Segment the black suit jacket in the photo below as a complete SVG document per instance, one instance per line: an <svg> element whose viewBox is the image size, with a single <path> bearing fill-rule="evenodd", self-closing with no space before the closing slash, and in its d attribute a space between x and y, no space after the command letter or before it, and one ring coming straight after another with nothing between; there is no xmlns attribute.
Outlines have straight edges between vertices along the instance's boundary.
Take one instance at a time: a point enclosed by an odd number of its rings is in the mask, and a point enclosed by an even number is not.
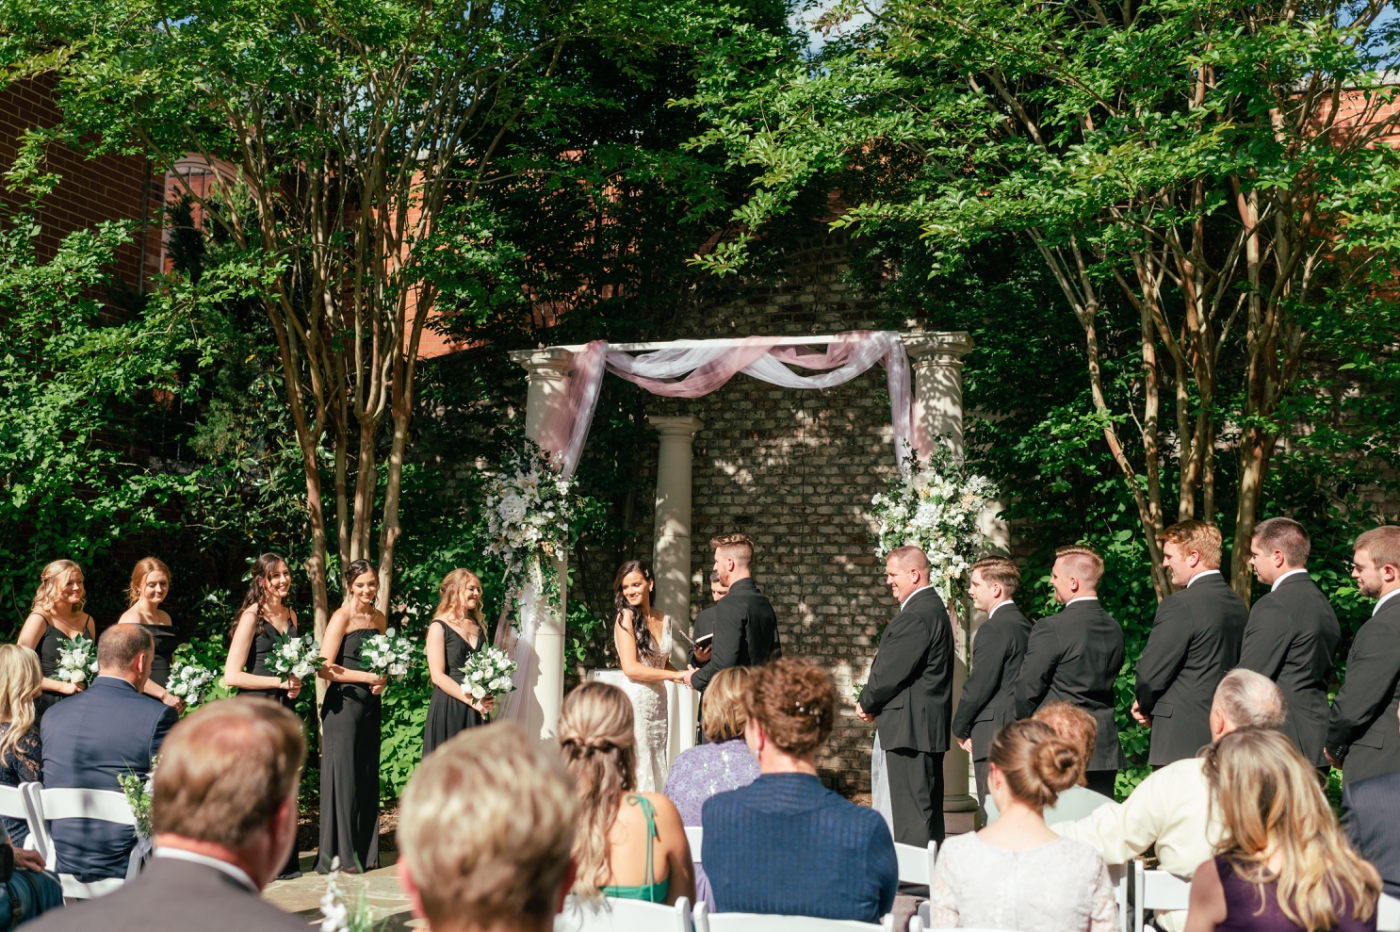
<svg viewBox="0 0 1400 932"><path fill-rule="evenodd" d="M1343 764L1344 778L1347 783L1400 770L1400 725L1397 721L1397 709L1400 705L1400 596L1393 596L1357 633L1348 656L1345 679L1332 707L1327 738L1327 748L1335 760Z"/></svg>
<svg viewBox="0 0 1400 932"><path fill-rule="evenodd" d="M721 670L735 666L758 666L781 652L776 616L769 600L758 588L750 577L734 581L724 598L698 615L692 633L697 638L707 634L714 634L710 659L705 664L697 664L691 651L690 661L699 668L692 678L693 689L703 692L714 675Z"/></svg>
<svg viewBox="0 0 1400 932"><path fill-rule="evenodd" d="M900 612L890 621L883 635L865 686L858 700L862 709L875 717L882 750L907 749L927 753L940 753L948 751L952 702L955 650L951 621L942 599L931 585L909 596Z"/></svg>
<svg viewBox="0 0 1400 932"><path fill-rule="evenodd" d="M41 720L42 782L46 788L83 788L120 791L118 777L129 772L146 776L167 732L179 720L175 709L138 692L130 683L116 677L98 676L85 690L51 707ZM131 826L85 819L64 819L51 823L59 871L75 875L82 882L126 876L128 857L136 839Z"/></svg>
<svg viewBox="0 0 1400 932"><path fill-rule="evenodd" d="M1400 772L1394 772L1344 784L1342 823L1350 839L1363 858L1370 862L1381 875L1385 892L1393 896L1400 896Z"/></svg>
<svg viewBox="0 0 1400 932"><path fill-rule="evenodd" d="M155 930L198 930L202 932L308 932L308 921L272 906L238 881L215 868L159 856L151 861L139 877L108 895L47 913L26 926L32 932L148 932Z"/></svg>
<svg viewBox="0 0 1400 932"><path fill-rule="evenodd" d="M952 725L953 735L959 739L972 738L973 760L985 760L996 730L1016 718L1014 688L1026 650L1032 626L1014 603L1007 602L996 608L991 616L978 630L974 638L971 671L964 685Z"/></svg>
<svg viewBox="0 0 1400 932"><path fill-rule="evenodd" d="M1243 638L1239 666L1271 678L1279 687L1287 703L1287 717L1281 731L1290 737L1315 767L1327 766L1323 751L1327 731L1329 711L1327 688L1340 635L1340 625L1326 597L1304 571L1280 581L1278 588L1260 598L1252 607Z"/></svg>
<svg viewBox="0 0 1400 932"><path fill-rule="evenodd" d="M1195 577L1192 584L1165 598L1158 607L1150 636L1136 667L1136 697L1141 713L1152 717L1149 763L1157 767L1194 756L1201 747L1211 742L1209 715L1215 689L1226 673L1238 665L1243 635L1249 616L1248 607L1218 572Z"/></svg>
<svg viewBox="0 0 1400 932"><path fill-rule="evenodd" d="M1067 605L1059 614L1040 620L1032 628L1015 687L1015 717L1030 717L1041 705L1051 701L1065 701L1089 711L1095 718L1098 725L1095 750L1086 770L1114 770L1126 766L1115 719L1115 684L1125 659L1125 640L1121 627L1095 598Z"/></svg>

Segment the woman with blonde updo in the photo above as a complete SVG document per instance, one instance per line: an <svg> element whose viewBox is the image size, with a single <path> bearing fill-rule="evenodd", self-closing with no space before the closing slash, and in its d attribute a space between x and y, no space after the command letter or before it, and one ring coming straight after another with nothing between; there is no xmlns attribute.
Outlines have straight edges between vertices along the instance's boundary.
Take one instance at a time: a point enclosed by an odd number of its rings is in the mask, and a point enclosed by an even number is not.
<svg viewBox="0 0 1400 932"><path fill-rule="evenodd" d="M83 684L58 681L52 678L57 669L62 642L82 636L96 643L95 623L92 617L84 612L85 596L84 576L80 567L71 560L61 559L50 563L42 570L40 584L35 594L31 608L18 639L19 644L38 653L43 673L42 691L35 703L36 720L41 717L46 709L66 697L82 691Z"/></svg>
<svg viewBox="0 0 1400 932"><path fill-rule="evenodd" d="M1281 731L1244 729L1227 735L1206 750L1203 770L1212 789L1212 805L1218 808L1223 830L1216 856L1198 866L1193 878L1186 932L1319 932L1336 929L1340 932L1374 932L1382 879L1373 866L1361 858L1344 835L1325 798L1314 767Z"/></svg>
<svg viewBox="0 0 1400 932"><path fill-rule="evenodd" d="M482 725L495 706L496 699L490 695L478 701L464 692L462 670L469 656L482 649L486 642L482 584L475 573L460 568L450 571L440 584L440 600L426 635L425 651L430 678L434 686L425 722L423 757L465 729Z"/></svg>
<svg viewBox="0 0 1400 932"><path fill-rule="evenodd" d="M150 674L143 692L184 713L185 703L166 689L175 651L179 643L179 636L168 613L159 607L169 593L171 578L170 569L159 558L147 557L139 561L134 568L127 595L129 607L118 619L119 623L142 625L151 636L155 645Z"/></svg>
<svg viewBox="0 0 1400 932"><path fill-rule="evenodd" d="M34 702L41 692L42 672L38 656L30 649L17 644L0 645L0 784L16 787L25 782L41 781L42 757ZM13 846L22 846L29 835L26 820L4 817L2 821Z"/></svg>
<svg viewBox="0 0 1400 932"><path fill-rule="evenodd" d="M625 693L613 685L591 681L571 691L564 704L559 724L559 736L565 764L575 780L580 806L576 834L572 853L578 872L574 893L587 898L602 896L672 904L681 896L694 901L693 861L682 821L674 805L661 794L636 792L636 755L632 705Z"/></svg>
<svg viewBox="0 0 1400 932"><path fill-rule="evenodd" d="M988 789L1001 815L995 823L976 833L948 838L939 854L931 890L933 928L967 927L1016 930L1020 932L1114 932L1119 919L1114 893L1103 858L1088 844L1060 836L1044 824L1043 812L1066 790L1075 785L1084 766L1078 749L1043 722L1027 719L1007 724L996 733L989 752Z"/></svg>

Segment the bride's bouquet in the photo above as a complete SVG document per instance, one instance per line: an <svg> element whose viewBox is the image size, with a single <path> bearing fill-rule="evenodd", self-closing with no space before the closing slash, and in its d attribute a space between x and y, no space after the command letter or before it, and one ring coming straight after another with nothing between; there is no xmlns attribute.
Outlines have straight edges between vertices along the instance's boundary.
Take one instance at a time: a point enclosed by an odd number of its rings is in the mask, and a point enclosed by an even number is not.
<svg viewBox="0 0 1400 932"><path fill-rule="evenodd" d="M53 678L58 681L86 685L91 675L98 671L98 665L94 656L94 645L92 640L82 635L60 642L58 663Z"/></svg>
<svg viewBox="0 0 1400 932"><path fill-rule="evenodd" d="M197 664L178 661L172 665L166 689L169 693L183 700L187 706L194 706L200 702L206 688L216 677L215 671Z"/></svg>
<svg viewBox="0 0 1400 932"><path fill-rule="evenodd" d="M519 665L505 652L493 646L486 646L468 658L462 670L464 676L462 687L465 695L479 702L487 697L504 695L514 690L513 676Z"/></svg>
<svg viewBox="0 0 1400 932"><path fill-rule="evenodd" d="M325 660L320 655L320 645L309 633L299 637L286 633L274 639L273 649L268 656L267 665L272 672L280 676L293 676L305 682L324 666Z"/></svg>
<svg viewBox="0 0 1400 932"><path fill-rule="evenodd" d="M368 671L401 679L405 676L412 664L413 656L413 642L401 634L394 627L389 627L384 634L376 634L361 645L359 656L362 667Z"/></svg>

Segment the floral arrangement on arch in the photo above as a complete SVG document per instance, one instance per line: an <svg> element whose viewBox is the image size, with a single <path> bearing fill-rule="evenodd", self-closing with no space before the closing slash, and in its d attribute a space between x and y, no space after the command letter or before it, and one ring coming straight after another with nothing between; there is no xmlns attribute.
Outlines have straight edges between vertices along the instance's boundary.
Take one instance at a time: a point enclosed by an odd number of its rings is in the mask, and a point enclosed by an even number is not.
<svg viewBox="0 0 1400 932"><path fill-rule="evenodd" d="M891 480L887 490L872 497L870 515L878 527L875 555L882 559L899 547L909 545L920 547L930 560L930 582L950 607L965 592L965 573L987 544L977 525L978 515L998 493L991 479L968 471L962 458L940 443L925 462L911 452L900 475Z"/></svg>
<svg viewBox="0 0 1400 932"><path fill-rule="evenodd" d="M572 479L562 477L550 459L533 441L525 439L524 449L512 454L504 472L491 477L487 483L486 514L490 540L486 548L487 554L501 557L506 564L505 579L512 605L518 606L527 573L533 576L537 589L557 608L560 603L560 590L555 561L563 557L568 543L570 523L580 505Z"/></svg>

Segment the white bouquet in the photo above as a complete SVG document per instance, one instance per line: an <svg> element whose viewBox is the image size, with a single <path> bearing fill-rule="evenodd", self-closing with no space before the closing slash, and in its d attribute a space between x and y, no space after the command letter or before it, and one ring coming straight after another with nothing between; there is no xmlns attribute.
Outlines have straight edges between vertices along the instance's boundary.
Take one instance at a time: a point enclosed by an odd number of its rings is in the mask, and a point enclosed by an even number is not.
<svg viewBox="0 0 1400 932"><path fill-rule="evenodd" d="M493 646L487 646L470 656L462 669L464 676L462 687L465 696L478 702L489 696L501 696L514 690L513 676L519 665L504 651Z"/></svg>
<svg viewBox="0 0 1400 932"><path fill-rule="evenodd" d="M374 913L368 902L367 894L362 882L351 889L343 883L339 855L333 858L320 905L321 916L320 932L372 932L375 928Z"/></svg>
<svg viewBox="0 0 1400 932"><path fill-rule="evenodd" d="M56 669L52 678L59 681L86 685L91 675L98 671L98 665L95 659L93 641L82 634L76 637L62 641L59 647L59 657Z"/></svg>
<svg viewBox="0 0 1400 932"><path fill-rule="evenodd" d="M138 838L148 839L152 838L151 816L153 793L153 778L160 760L158 756L152 758L151 770L144 776L133 771L119 774L117 779L135 818L134 832Z"/></svg>
<svg viewBox="0 0 1400 932"><path fill-rule="evenodd" d="M305 681L312 677L326 662L320 655L320 645L309 633L299 637L289 633L277 637L274 641L273 649L268 655L267 666L274 673L280 676L294 676L299 679Z"/></svg>
<svg viewBox="0 0 1400 932"><path fill-rule="evenodd" d="M368 671L397 678L405 676L412 664L414 643L401 634L394 627L389 627L384 634L377 634L361 644L359 656L362 667Z"/></svg>
<svg viewBox="0 0 1400 932"><path fill-rule="evenodd" d="M193 706L199 703L207 686L215 679L215 671L197 664L184 662L177 662L172 665L167 683L167 692L183 700L187 706Z"/></svg>

